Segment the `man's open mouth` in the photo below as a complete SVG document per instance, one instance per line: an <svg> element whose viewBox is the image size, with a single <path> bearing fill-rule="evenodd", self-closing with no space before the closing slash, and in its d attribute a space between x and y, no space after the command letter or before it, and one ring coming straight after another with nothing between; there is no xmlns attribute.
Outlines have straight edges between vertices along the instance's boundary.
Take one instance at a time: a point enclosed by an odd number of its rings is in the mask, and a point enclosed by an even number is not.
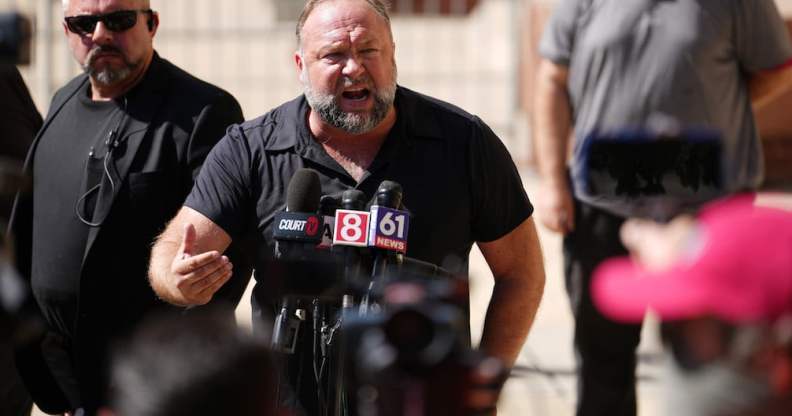
<svg viewBox="0 0 792 416"><path fill-rule="evenodd" d="M364 100L368 98L370 94L370 90L363 88L365 89L349 90L342 92L342 97L349 100L356 100L360 101Z"/></svg>

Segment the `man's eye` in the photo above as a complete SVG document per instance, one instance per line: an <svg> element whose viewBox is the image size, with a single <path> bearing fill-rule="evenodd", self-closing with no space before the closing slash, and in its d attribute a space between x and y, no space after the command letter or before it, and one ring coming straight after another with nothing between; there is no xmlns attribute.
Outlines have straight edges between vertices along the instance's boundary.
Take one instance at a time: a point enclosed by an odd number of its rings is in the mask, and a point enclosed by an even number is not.
<svg viewBox="0 0 792 416"><path fill-rule="evenodd" d="M342 56L342 54L340 53L329 53L322 56L322 59L330 61L338 61Z"/></svg>
<svg viewBox="0 0 792 416"><path fill-rule="evenodd" d="M361 51L362 54L372 54L378 52L378 49L374 48L368 48Z"/></svg>

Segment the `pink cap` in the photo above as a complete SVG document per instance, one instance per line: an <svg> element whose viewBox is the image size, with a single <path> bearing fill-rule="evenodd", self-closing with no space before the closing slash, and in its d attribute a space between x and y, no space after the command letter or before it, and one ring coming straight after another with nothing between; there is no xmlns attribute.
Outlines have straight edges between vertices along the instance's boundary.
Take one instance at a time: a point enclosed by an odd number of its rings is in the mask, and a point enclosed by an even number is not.
<svg viewBox="0 0 792 416"><path fill-rule="evenodd" d="M602 263L595 272L592 282L592 296L597 307L607 316L619 321L634 322L641 321L648 308L658 313L664 321L710 315L733 323L746 322L772 321L792 310L792 213L777 209L753 206L751 198L742 196L714 203L704 209L698 219L700 230L701 246L693 258L679 261L664 271L648 271L626 257L610 259Z"/></svg>

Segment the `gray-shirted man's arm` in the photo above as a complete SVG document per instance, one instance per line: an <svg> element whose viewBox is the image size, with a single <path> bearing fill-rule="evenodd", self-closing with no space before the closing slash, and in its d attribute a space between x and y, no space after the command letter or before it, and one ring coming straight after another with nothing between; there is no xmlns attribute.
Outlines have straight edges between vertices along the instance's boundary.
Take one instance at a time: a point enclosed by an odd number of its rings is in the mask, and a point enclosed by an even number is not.
<svg viewBox="0 0 792 416"><path fill-rule="evenodd" d="M571 105L567 89L568 68L543 59L537 77L534 110L534 140L537 157L538 170L542 179L540 198L537 199L537 215L544 226L553 231L566 234L574 228L574 209L571 192L566 173L566 160L569 138L572 130Z"/></svg>
<svg viewBox="0 0 792 416"><path fill-rule="evenodd" d="M792 87L792 68L784 64L789 62L792 57L792 45L787 27L782 18L773 0L760 0L746 1L734 2L734 11L735 21L733 38L736 57L742 69L747 73L751 98L754 108L758 111L768 103L778 96L788 92Z"/></svg>
<svg viewBox="0 0 792 416"><path fill-rule="evenodd" d="M775 69L758 71L751 74L749 81L750 98L755 112L762 111L768 104L772 103L775 99L792 91L792 65L787 65Z"/></svg>
<svg viewBox="0 0 792 416"><path fill-rule="evenodd" d="M570 135L572 131L572 109L568 89L568 67L572 58L576 31L576 19L583 0L563 0L556 7L543 35L539 47L542 58L537 75L534 108L534 132L533 136L540 175L542 180L541 198L537 199L537 215L541 223L552 231L566 233L574 228L574 209L571 191L567 180L566 163Z"/></svg>

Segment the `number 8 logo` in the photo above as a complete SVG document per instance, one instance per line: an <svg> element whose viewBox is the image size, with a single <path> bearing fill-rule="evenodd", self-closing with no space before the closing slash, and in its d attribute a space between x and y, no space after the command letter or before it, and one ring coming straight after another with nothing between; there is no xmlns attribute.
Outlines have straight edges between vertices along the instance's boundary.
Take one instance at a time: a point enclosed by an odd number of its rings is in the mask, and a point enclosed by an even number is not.
<svg viewBox="0 0 792 416"><path fill-rule="evenodd" d="M345 210L336 210L336 218L335 231L333 235L333 243L336 244L358 246L366 246L368 242L368 236L369 220L370 216L368 212Z"/></svg>
<svg viewBox="0 0 792 416"><path fill-rule="evenodd" d="M362 218L357 214L346 214L343 218L341 231L340 232L343 239L347 241L356 241L360 240L363 236L363 231L361 226L363 222Z"/></svg>

